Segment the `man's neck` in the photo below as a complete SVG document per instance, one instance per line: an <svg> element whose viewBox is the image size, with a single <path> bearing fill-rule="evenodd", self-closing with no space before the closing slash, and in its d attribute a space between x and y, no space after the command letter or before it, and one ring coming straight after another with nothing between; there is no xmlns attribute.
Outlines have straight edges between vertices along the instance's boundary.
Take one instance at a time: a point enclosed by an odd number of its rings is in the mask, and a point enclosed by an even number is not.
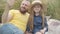
<svg viewBox="0 0 60 34"><path fill-rule="evenodd" d="M24 11L21 11L20 9L20 13L24 15L28 12L28 10Z"/></svg>
<svg viewBox="0 0 60 34"><path fill-rule="evenodd" d="M21 12L20 13L24 15L27 13L25 12L26 13Z"/></svg>

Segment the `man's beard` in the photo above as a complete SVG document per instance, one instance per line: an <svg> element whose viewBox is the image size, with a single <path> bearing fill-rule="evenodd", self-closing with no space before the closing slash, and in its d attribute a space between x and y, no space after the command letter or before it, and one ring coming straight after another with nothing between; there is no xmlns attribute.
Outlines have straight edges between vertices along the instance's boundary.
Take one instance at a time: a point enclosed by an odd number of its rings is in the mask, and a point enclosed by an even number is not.
<svg viewBox="0 0 60 34"><path fill-rule="evenodd" d="M28 11L19 11L23 14L24 14Z"/></svg>
<svg viewBox="0 0 60 34"><path fill-rule="evenodd" d="M28 12L28 10L22 11L20 8L20 11L22 14L26 14L24 13Z"/></svg>

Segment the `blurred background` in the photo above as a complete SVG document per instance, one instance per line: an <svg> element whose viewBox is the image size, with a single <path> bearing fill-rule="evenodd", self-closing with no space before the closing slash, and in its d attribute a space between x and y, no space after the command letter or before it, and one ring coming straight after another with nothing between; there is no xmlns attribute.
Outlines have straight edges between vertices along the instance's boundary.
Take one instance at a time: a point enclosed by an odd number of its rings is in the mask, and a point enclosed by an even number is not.
<svg viewBox="0 0 60 34"><path fill-rule="evenodd" d="M43 4L44 3L46 4L43 6L47 6L45 8L47 7L47 10L45 9L46 12L45 12L47 16L51 16L51 18L60 20L60 0L42 0ZM6 2L8 0L0 0L0 24L1 22L1 17L4 11ZM22 0L15 0L15 3L12 9L18 9ZM30 0L31 3L33 0Z"/></svg>

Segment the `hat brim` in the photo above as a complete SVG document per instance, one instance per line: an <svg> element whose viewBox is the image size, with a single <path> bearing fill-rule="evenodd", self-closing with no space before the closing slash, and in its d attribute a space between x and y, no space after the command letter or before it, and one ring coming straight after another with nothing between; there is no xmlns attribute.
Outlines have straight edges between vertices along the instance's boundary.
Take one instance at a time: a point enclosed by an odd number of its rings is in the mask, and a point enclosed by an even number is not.
<svg viewBox="0 0 60 34"><path fill-rule="evenodd" d="M37 5L40 5L42 9L43 7L43 5L39 3L35 3L33 4L32 4L31 8L32 8Z"/></svg>

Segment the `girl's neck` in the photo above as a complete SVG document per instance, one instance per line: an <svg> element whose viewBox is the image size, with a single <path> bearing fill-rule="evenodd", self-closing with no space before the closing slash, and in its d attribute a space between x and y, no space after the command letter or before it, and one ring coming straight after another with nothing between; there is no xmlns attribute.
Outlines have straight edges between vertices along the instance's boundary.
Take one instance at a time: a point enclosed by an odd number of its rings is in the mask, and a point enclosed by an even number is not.
<svg viewBox="0 0 60 34"><path fill-rule="evenodd" d="M39 16L39 12L37 12L36 11L35 16Z"/></svg>

